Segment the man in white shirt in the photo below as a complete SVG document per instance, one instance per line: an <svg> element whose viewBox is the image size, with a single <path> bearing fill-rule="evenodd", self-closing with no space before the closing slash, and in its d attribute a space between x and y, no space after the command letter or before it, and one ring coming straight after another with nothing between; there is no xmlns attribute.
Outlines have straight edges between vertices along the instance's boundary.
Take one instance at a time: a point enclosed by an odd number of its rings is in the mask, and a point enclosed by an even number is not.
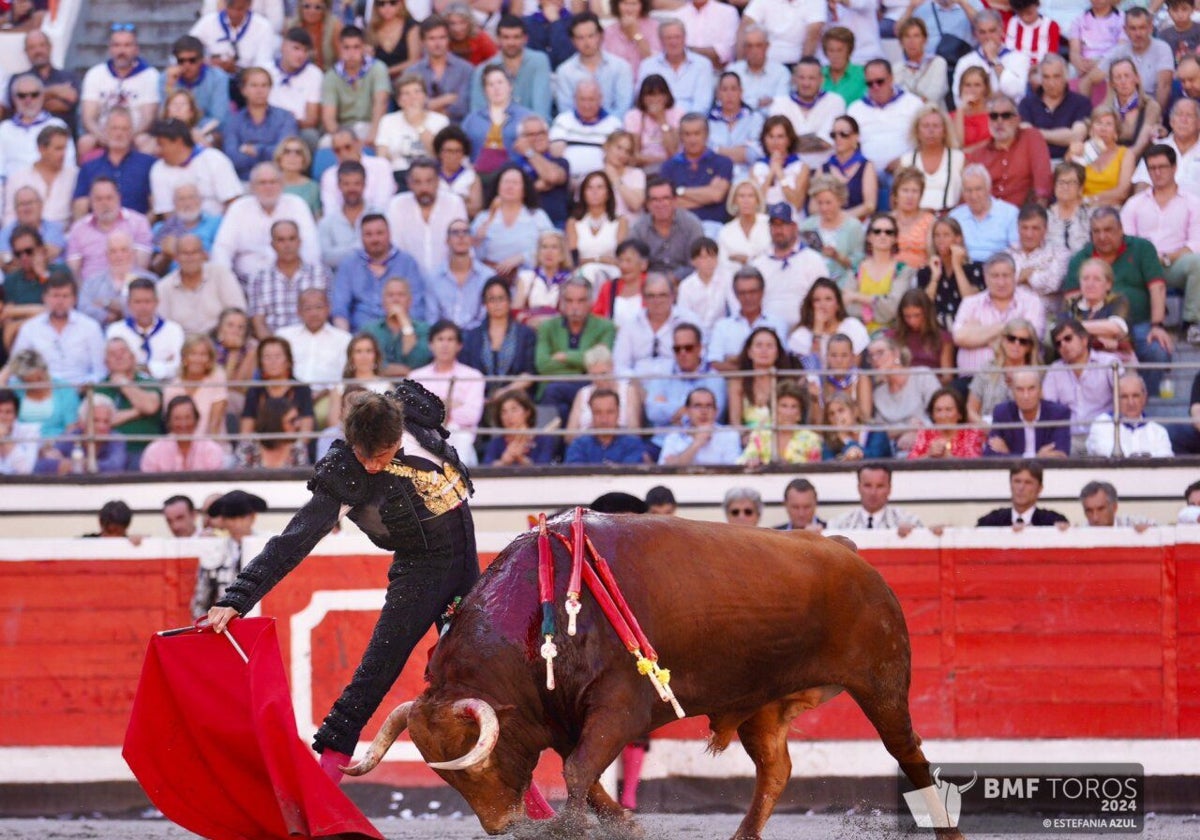
<svg viewBox="0 0 1200 840"><path fill-rule="evenodd" d="M1090 481L1080 490L1080 500L1086 519L1086 527L1121 527L1132 528L1140 534L1157 525L1155 521L1146 517L1117 514L1119 501L1117 490L1112 483L1104 481Z"/></svg>
<svg viewBox="0 0 1200 840"><path fill-rule="evenodd" d="M151 168L150 181L154 215L160 217L170 214L174 209L174 195L176 187L185 182L194 183L200 191L203 211L216 216L223 215L227 206L244 191L230 159L217 149L196 147L189 127L182 120L166 119L155 123L150 132L158 141L158 159Z"/></svg>
<svg viewBox="0 0 1200 840"><path fill-rule="evenodd" d="M14 112L11 118L0 123L0 178L6 179L20 170L30 166L38 159L37 136L43 127L53 124L67 128L66 122L52 115L44 108L45 95L43 82L35 74L25 74L12 82L12 93ZM76 164L74 144L68 144L65 162L72 166Z"/></svg>
<svg viewBox="0 0 1200 840"><path fill-rule="evenodd" d="M973 31L978 44L976 49L960 58L955 67L951 91L957 105L962 74L970 67L981 67L988 75L992 92L1006 95L1019 105L1027 90L1030 65L1028 56L1024 53L1007 48L1004 44L1005 35L1000 14L986 9L976 14L973 21Z"/></svg>
<svg viewBox="0 0 1200 840"><path fill-rule="evenodd" d="M324 76L319 67L310 60L312 45L311 37L304 29L297 27L288 30L284 35L278 59L273 61L265 68L271 76L272 84L267 104L289 111L296 119L303 138L311 147L315 146L319 136L319 128L321 97Z"/></svg>
<svg viewBox="0 0 1200 840"><path fill-rule="evenodd" d="M1177 154L1175 182L1189 194L1200 195L1200 101L1184 95L1176 101L1171 109L1169 121L1171 130L1171 135L1158 143L1173 148ZM1151 183L1144 158L1136 169L1132 180L1136 191L1147 189Z"/></svg>
<svg viewBox="0 0 1200 840"><path fill-rule="evenodd" d="M1174 454L1167 430L1159 423L1147 420L1144 413L1147 400L1147 390L1144 382L1138 374L1130 372L1122 376L1118 383L1119 424L1115 431L1112 413L1100 414L1092 424L1086 442L1087 454L1105 457L1170 457ZM1119 434L1120 452L1115 452L1114 443Z"/></svg>
<svg viewBox="0 0 1200 840"><path fill-rule="evenodd" d="M224 10L204 14L191 28L189 33L204 43L210 63L234 77L244 68L252 67L269 68L273 62L277 39L274 29L265 17L250 10L251 0L226 0Z"/></svg>
<svg viewBox="0 0 1200 840"><path fill-rule="evenodd" d="M275 334L289 342L293 358L293 377L312 386L314 403L325 400L331 388L341 381L351 334L329 323L330 308L327 296L323 289L311 288L300 293L298 300L299 321L280 328ZM314 412L323 417L327 409L317 405Z"/></svg>
<svg viewBox="0 0 1200 840"><path fill-rule="evenodd" d="M685 323L696 323L696 315L680 310L674 303L674 285L671 277L662 273L649 273L644 283L642 297L644 305L631 320L624 324L618 331L613 350L614 371L619 376L668 371L673 363L673 333L676 326Z"/></svg>
<svg viewBox="0 0 1200 840"><path fill-rule="evenodd" d="M782 202L770 206L768 212L772 250L754 259L751 264L764 277L765 289L762 310L784 326L785 332L779 335L783 339L800 320L800 306L815 281L826 274L826 264L820 253L801 243L792 208L788 203Z"/></svg>
<svg viewBox="0 0 1200 840"><path fill-rule="evenodd" d="M129 284L127 307L130 315L122 320L115 321L106 329L106 339L122 338L133 351L140 367L156 380L169 380L176 377L180 369L182 348L185 336L182 327L177 323L163 318L158 312L158 299L155 281L141 276Z"/></svg>
<svg viewBox="0 0 1200 840"><path fill-rule="evenodd" d="M351 128L341 128L333 134L331 139L332 149L337 158L338 164L350 161L358 162L363 166L365 174L365 188L364 199L368 207L387 208L396 190L396 184L391 163L386 158L364 155L362 142ZM321 199L323 211L327 214L338 211L341 206L341 195L338 189L336 164L325 169L320 180Z"/></svg>
<svg viewBox="0 0 1200 840"><path fill-rule="evenodd" d="M437 161L426 156L413 161L408 170L408 191L394 196L391 200L386 213L394 246L413 257L425 276L432 277L449 256L447 231L453 221L468 221L468 215L462 198L448 190L441 190Z"/></svg>
<svg viewBox="0 0 1200 840"><path fill-rule="evenodd" d="M794 89L790 94L774 98L769 107L769 115L782 115L787 117L792 124L800 141L799 150L802 160L812 169L817 169L827 160L832 149L832 128L834 120L846 112L846 103L839 94L820 90L824 81L820 63L812 56L803 57L795 66L792 75Z"/></svg>
<svg viewBox="0 0 1200 840"><path fill-rule="evenodd" d="M769 35L769 49L766 60L790 66L802 57L815 55L822 29L827 21L828 4L822 0L752 0L744 9L742 20L744 28L758 23Z"/></svg>
<svg viewBox="0 0 1200 840"><path fill-rule="evenodd" d="M919 518L889 503L892 486L892 473L890 468L885 466L861 466L857 472L857 488L860 499L860 507L841 516L833 521L830 526L833 530L876 529L895 530L900 538L906 537L915 528L923 527Z"/></svg>
<svg viewBox="0 0 1200 840"><path fill-rule="evenodd" d="M225 214L213 244L211 259L214 263L232 269L244 285L259 271L272 265L274 256L271 245L271 227L276 221L285 220L295 222L299 230L302 262L312 266L321 266L321 257L315 223L307 203L296 195L283 193L283 175L274 163L259 163L251 172L250 186L251 194L235 200Z"/></svg>
<svg viewBox="0 0 1200 840"><path fill-rule="evenodd" d="M10 351L10 357L16 357L22 350L31 349L38 351L46 362L51 377L75 385L99 382L106 374L104 365L105 347L102 329L94 319L76 309L77 295L76 286L69 276L51 276L45 285L42 295L43 311L27 320L21 325Z"/></svg>
<svg viewBox="0 0 1200 840"><path fill-rule="evenodd" d="M135 24L112 24L109 40L109 60L93 66L84 76L81 91L81 133L78 143L78 152L82 159L97 147L105 144L103 126L103 120L111 109L119 105L128 108L133 118L135 135L134 142L139 151L152 154L156 151L153 139L147 132L154 120L159 104L159 72L140 58Z"/></svg>
<svg viewBox="0 0 1200 840"><path fill-rule="evenodd" d="M855 119L859 127L862 153L875 167L879 176L881 204L890 191L891 175L900 165L900 157L912 151L910 131L917 113L924 107L924 102L917 96L896 88L890 63L884 59L873 59L864 66L864 78L867 85L867 96L848 105L847 114Z"/></svg>
<svg viewBox="0 0 1200 840"><path fill-rule="evenodd" d="M1142 237L1153 244L1163 266L1168 287L1184 290L1183 321L1189 325L1186 338L1190 344L1200 345L1200 199L1195 194L1181 190L1175 179L1178 158L1175 150L1167 145L1154 144L1143 154L1143 163L1149 175L1151 188L1138 193L1126 201L1121 211L1122 226L1127 235Z"/></svg>
<svg viewBox="0 0 1200 840"><path fill-rule="evenodd" d="M576 88L574 100L574 110L558 114L549 130L550 152L553 156L565 159L568 163L573 189L578 187L584 176L594 171L604 169L604 145L610 134L622 128L622 121L602 108L602 92L595 80L585 79Z"/></svg>

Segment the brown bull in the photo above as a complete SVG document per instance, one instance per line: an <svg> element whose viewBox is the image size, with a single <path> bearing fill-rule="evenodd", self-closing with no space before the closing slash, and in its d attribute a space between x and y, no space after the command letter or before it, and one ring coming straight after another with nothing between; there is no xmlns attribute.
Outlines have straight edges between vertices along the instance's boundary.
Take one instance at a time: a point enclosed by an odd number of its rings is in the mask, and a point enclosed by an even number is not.
<svg viewBox="0 0 1200 840"><path fill-rule="evenodd" d="M906 625L898 601L881 576L846 543L807 533L737 528L670 517L587 514L586 531L611 566L637 618L671 674L670 684L687 714L709 716L713 751L723 750L737 734L756 767L756 794L734 840L758 838L792 772L786 738L793 718L846 690L857 702L916 788L928 788L933 782L909 715L910 649ZM486 831L499 834L523 816L522 801L541 751L550 747L563 757L568 800L557 824L564 836L582 836L587 804L606 822L632 819L600 786L598 779L627 743L675 718L671 708L638 671L594 600L585 593L578 635L567 637L561 597L571 563L566 550L553 539L558 596L556 689L547 692L540 648L536 537L532 532L515 539L477 583L428 663L426 692L394 711L364 760L347 771L357 775L370 770L406 726L425 760L472 805ZM551 528L568 535L570 522L564 516ZM958 837L956 830L938 829L940 836Z"/></svg>

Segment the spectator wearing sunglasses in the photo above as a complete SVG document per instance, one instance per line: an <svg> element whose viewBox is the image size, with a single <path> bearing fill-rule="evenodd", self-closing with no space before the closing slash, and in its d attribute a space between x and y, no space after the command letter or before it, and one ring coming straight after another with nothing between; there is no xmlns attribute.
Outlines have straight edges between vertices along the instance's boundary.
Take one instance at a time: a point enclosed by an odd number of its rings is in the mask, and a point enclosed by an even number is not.
<svg viewBox="0 0 1200 840"><path fill-rule="evenodd" d="M1020 126L1020 115L1012 98L1003 94L995 94L987 102L991 140L967 154L967 162L984 165L991 178L991 194L996 198L1018 206L1033 201L1043 204L1048 203L1053 191L1053 183L1049 151L1045 140L1036 128Z"/></svg>
<svg viewBox="0 0 1200 840"><path fill-rule="evenodd" d="M27 75L14 83L11 89L13 117L0 123L0 175L9 180L17 172L32 165L38 159L37 137L41 130L48 125L57 125L67 128L67 123L45 110L45 87L37 76ZM73 144L68 144L66 162L74 166L75 152Z"/></svg>
<svg viewBox="0 0 1200 840"><path fill-rule="evenodd" d="M148 154L155 153L155 142L148 132L159 106L159 72L140 57L136 26L129 23L113 23L110 29L108 52L108 60L91 67L84 76L81 95L81 112L82 132L78 142L79 157L86 158L97 147L108 146L103 122L111 111L120 106L127 107L133 117L135 144L138 149Z"/></svg>
<svg viewBox="0 0 1200 840"><path fill-rule="evenodd" d="M159 91L161 101L166 103L177 90L186 90L192 97L201 115L200 124L215 121L221 129L230 114L230 79L228 74L218 66L208 64L205 59L206 54L204 42L192 35L185 35L176 40L172 46L172 52L175 62L160 74Z"/></svg>
<svg viewBox="0 0 1200 840"><path fill-rule="evenodd" d="M1107 411L1110 419L1114 401L1112 364L1120 365L1120 359L1112 353L1091 349L1087 331L1079 321L1068 319L1057 324L1051 332L1051 341L1059 357L1045 374L1042 390L1044 398L1067 406L1071 411L1072 455L1086 455L1089 428L1095 419Z"/></svg>
<svg viewBox="0 0 1200 840"><path fill-rule="evenodd" d="M54 67L51 62L52 45L48 36L37 27L24 36L24 50L30 69L11 77L5 90L5 98L3 104L11 110L13 98L12 89L19 79L29 76L36 76L45 86L45 108L52 114L64 120L74 136L77 130L78 108L80 97L80 79L74 72Z"/></svg>
<svg viewBox="0 0 1200 840"><path fill-rule="evenodd" d="M759 525L763 510L763 503L761 495L757 490L747 487L733 487L728 490L724 497L723 506L726 523L733 525L755 527Z"/></svg>

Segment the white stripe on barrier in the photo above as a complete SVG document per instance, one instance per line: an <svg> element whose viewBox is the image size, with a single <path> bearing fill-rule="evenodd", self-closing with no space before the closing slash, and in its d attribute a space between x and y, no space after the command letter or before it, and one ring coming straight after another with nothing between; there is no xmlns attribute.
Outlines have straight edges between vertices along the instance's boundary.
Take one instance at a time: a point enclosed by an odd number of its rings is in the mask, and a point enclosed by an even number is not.
<svg viewBox="0 0 1200 840"><path fill-rule="evenodd" d="M1200 739L1079 739L1015 740L975 739L956 741L927 740L922 748L933 763L1026 763L1130 762L1143 764L1147 776L1193 776L1197 773L1195 756L1200 753ZM81 783L134 780L117 747L57 747L0 747L0 783ZM897 772L896 765L879 741L874 740L793 742L788 745L793 764L792 778L861 778L890 776ZM691 777L712 779L753 777L753 763L736 742L722 754L714 757L705 752L704 741L655 740L643 767L643 778ZM391 761L420 762L420 757L411 741L398 741L385 759Z"/></svg>

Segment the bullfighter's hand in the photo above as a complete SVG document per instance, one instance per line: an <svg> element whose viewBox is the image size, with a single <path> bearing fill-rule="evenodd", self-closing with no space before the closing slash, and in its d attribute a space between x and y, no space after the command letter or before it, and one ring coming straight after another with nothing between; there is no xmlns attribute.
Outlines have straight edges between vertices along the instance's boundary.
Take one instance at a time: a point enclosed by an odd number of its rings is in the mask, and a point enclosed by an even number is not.
<svg viewBox="0 0 1200 840"><path fill-rule="evenodd" d="M216 632L220 633L224 631L230 622L240 614L234 608L226 607L219 607L213 606L208 613L208 618L211 628Z"/></svg>

